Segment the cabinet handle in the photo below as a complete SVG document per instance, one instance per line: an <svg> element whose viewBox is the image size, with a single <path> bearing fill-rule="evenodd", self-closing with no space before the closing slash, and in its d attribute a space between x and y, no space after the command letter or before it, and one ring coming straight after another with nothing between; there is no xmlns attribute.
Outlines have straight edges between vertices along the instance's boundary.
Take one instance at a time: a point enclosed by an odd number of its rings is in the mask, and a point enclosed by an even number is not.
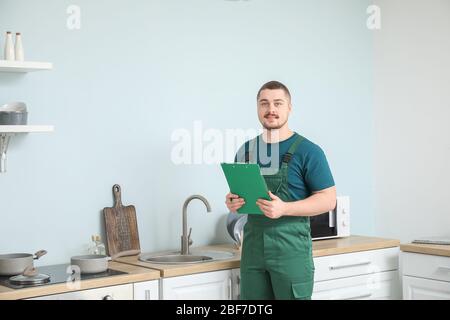
<svg viewBox="0 0 450 320"><path fill-rule="evenodd" d="M439 266L438 269L443 269L449 271L450 271L450 266Z"/></svg>
<svg viewBox="0 0 450 320"><path fill-rule="evenodd" d="M371 264L371 261L364 261L362 262L350 264L340 265L335 265L329 266L330 271L331 270L335 270L340 269L353 267L367 265Z"/></svg>
<svg viewBox="0 0 450 320"><path fill-rule="evenodd" d="M231 276L228 280L228 300L232 300L232 279Z"/></svg>
<svg viewBox="0 0 450 320"><path fill-rule="evenodd" d="M107 295L103 297L102 300L114 300L112 296L111 295Z"/></svg>
<svg viewBox="0 0 450 320"><path fill-rule="evenodd" d="M151 297L150 290L145 290L145 300L151 300Z"/></svg>
<svg viewBox="0 0 450 320"><path fill-rule="evenodd" d="M340 297L339 300L346 300L353 299L364 298L372 296L372 293L364 293L366 294L354 295L355 296Z"/></svg>

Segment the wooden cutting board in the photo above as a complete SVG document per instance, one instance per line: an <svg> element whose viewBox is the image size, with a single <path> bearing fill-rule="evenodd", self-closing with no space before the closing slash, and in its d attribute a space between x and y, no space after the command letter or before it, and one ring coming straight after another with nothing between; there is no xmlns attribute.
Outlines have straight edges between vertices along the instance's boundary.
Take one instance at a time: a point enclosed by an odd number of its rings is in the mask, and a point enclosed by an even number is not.
<svg viewBox="0 0 450 320"><path fill-rule="evenodd" d="M117 184L113 185L114 207L105 207L103 211L108 249L108 253L113 260L122 256L136 255L140 253L140 247L135 207L133 205L123 206L121 200L121 187Z"/></svg>

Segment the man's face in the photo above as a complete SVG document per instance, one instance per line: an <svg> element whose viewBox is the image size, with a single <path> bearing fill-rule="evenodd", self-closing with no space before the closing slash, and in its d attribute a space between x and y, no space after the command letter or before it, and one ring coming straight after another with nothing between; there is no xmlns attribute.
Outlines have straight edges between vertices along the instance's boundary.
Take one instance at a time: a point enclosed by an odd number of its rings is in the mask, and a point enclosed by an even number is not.
<svg viewBox="0 0 450 320"><path fill-rule="evenodd" d="M291 109L291 105L289 97L286 94L284 90L280 89L275 89L273 90L267 89L261 91L257 104L258 112L258 116L259 120L265 129L270 130L279 129L287 123L288 119Z"/></svg>

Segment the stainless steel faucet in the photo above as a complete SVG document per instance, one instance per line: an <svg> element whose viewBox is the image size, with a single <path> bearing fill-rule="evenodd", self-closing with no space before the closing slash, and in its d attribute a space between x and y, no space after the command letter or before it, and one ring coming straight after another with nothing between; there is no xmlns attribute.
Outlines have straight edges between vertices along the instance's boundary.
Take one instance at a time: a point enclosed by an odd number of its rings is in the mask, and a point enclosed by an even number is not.
<svg viewBox="0 0 450 320"><path fill-rule="evenodd" d="M193 195L186 199L183 206L183 217L182 215L183 232L181 238L181 254L183 255L187 255L189 254L189 250L190 244L191 246L193 242L191 239L191 234L192 228L190 228L189 233L188 235L187 232L187 209L188 205L192 200L197 199L202 201L205 205L207 209L207 212L211 212L211 208L209 203L205 197L198 195Z"/></svg>

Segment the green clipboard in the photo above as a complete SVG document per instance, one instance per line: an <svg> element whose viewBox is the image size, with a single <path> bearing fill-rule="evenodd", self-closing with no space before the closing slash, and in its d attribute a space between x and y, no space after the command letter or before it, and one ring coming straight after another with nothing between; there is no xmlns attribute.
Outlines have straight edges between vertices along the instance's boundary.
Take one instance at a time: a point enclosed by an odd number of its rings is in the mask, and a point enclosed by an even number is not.
<svg viewBox="0 0 450 320"><path fill-rule="evenodd" d="M262 212L256 204L257 199L261 199L271 200L268 194L268 189L265 181L262 175L258 164L236 163L221 163L221 166L229 186L230 192L238 195L245 200L245 204L238 210L238 213L247 214L263 214Z"/></svg>

